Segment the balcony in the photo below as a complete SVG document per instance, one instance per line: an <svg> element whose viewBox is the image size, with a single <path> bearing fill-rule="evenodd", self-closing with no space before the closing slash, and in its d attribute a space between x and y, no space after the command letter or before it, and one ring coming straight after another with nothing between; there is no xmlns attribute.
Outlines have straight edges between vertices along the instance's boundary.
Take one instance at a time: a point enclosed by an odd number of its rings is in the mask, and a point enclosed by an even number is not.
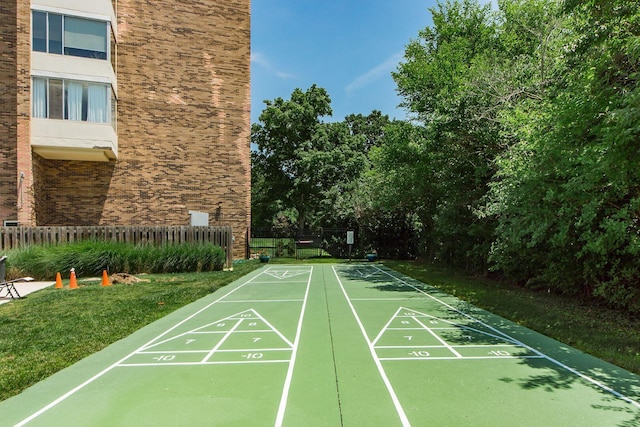
<svg viewBox="0 0 640 427"><path fill-rule="evenodd" d="M32 118L31 123L31 145L34 152L46 159L61 160L90 161L108 162L116 160L118 155L118 144L117 135L111 124L105 123L79 122L75 121Z"/></svg>

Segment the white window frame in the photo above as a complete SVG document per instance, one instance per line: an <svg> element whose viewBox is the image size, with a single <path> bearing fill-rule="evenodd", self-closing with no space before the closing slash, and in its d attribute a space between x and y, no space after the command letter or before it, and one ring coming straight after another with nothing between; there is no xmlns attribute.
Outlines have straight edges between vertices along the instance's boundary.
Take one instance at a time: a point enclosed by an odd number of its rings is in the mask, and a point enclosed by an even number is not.
<svg viewBox="0 0 640 427"><path fill-rule="evenodd" d="M46 51L37 51L44 53L49 53L49 14L62 15L62 51L61 55L65 56L80 58L94 59L102 61L111 61L111 42L113 30L111 23L111 19L108 17L82 13L69 13L53 8L39 7L37 8L31 9L31 40L33 40L33 13L38 12L46 14L45 22L46 26L45 32L46 38ZM65 18L67 17L103 23L105 27L106 45L106 58L93 58L77 55L65 54ZM60 54L55 53L52 55L60 55Z"/></svg>
<svg viewBox="0 0 640 427"><path fill-rule="evenodd" d="M31 118L50 119L50 85L49 83L51 79L62 81L62 115L62 119L51 119L56 120L75 121L88 123L109 124L115 129L117 121L113 116L112 111L112 105L113 99L117 100L113 93L113 87L109 83L94 81L65 78L50 76L38 76L32 76L32 81L36 79L45 80L46 101L45 110L45 117L36 117L34 114L34 96L33 87L36 87L32 83L31 103L32 101ZM67 98L66 87L69 82L82 84L84 89L84 85L99 85L104 87L106 94L105 98L106 104L104 107L106 116L104 121L88 121L89 115L87 112L87 119L79 120L71 120L67 118Z"/></svg>

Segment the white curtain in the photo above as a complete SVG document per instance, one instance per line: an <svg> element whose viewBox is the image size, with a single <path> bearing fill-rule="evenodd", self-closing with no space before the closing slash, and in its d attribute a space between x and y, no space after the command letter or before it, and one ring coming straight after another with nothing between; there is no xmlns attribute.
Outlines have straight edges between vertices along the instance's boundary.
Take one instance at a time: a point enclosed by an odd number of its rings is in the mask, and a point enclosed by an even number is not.
<svg viewBox="0 0 640 427"><path fill-rule="evenodd" d="M32 100L33 114L32 112L34 118L47 118L47 83L46 79L38 78L34 78L32 85Z"/></svg>
<svg viewBox="0 0 640 427"><path fill-rule="evenodd" d="M96 122L107 123L107 110L108 106L107 95L107 86L100 84L89 84L88 91L88 111L87 120L90 122Z"/></svg>
<svg viewBox="0 0 640 427"><path fill-rule="evenodd" d="M81 121L82 119L82 106L83 88L81 83L70 81L65 81L67 98L66 101L67 102L68 120Z"/></svg>

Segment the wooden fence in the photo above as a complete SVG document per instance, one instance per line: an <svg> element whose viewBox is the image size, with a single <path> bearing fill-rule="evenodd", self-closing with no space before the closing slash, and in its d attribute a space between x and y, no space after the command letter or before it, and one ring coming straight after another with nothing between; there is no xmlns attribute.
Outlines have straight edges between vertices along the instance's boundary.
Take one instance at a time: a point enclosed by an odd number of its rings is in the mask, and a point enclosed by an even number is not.
<svg viewBox="0 0 640 427"><path fill-rule="evenodd" d="M49 227L0 227L0 250L7 250L34 244L59 244L90 239L107 240L137 244L151 244L160 245L190 242L209 242L219 246L225 251L227 268L232 265L233 257L233 238L232 227L227 226L100 226Z"/></svg>

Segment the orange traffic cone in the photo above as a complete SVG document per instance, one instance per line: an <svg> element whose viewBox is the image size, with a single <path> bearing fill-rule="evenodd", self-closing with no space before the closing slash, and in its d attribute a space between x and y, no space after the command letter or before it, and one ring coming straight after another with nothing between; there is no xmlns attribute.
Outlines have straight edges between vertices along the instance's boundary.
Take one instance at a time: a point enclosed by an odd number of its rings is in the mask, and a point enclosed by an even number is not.
<svg viewBox="0 0 640 427"><path fill-rule="evenodd" d="M63 285L60 272L59 271L56 275L56 279L55 286L56 289L62 289L63 287Z"/></svg>
<svg viewBox="0 0 640 427"><path fill-rule="evenodd" d="M107 272L106 270L103 270L102 279L102 286L107 287L105 286L110 286L111 284L108 277Z"/></svg>
<svg viewBox="0 0 640 427"><path fill-rule="evenodd" d="M73 269L72 267L70 274L70 284L69 288L72 289L77 289L78 287L75 271L74 267Z"/></svg>

